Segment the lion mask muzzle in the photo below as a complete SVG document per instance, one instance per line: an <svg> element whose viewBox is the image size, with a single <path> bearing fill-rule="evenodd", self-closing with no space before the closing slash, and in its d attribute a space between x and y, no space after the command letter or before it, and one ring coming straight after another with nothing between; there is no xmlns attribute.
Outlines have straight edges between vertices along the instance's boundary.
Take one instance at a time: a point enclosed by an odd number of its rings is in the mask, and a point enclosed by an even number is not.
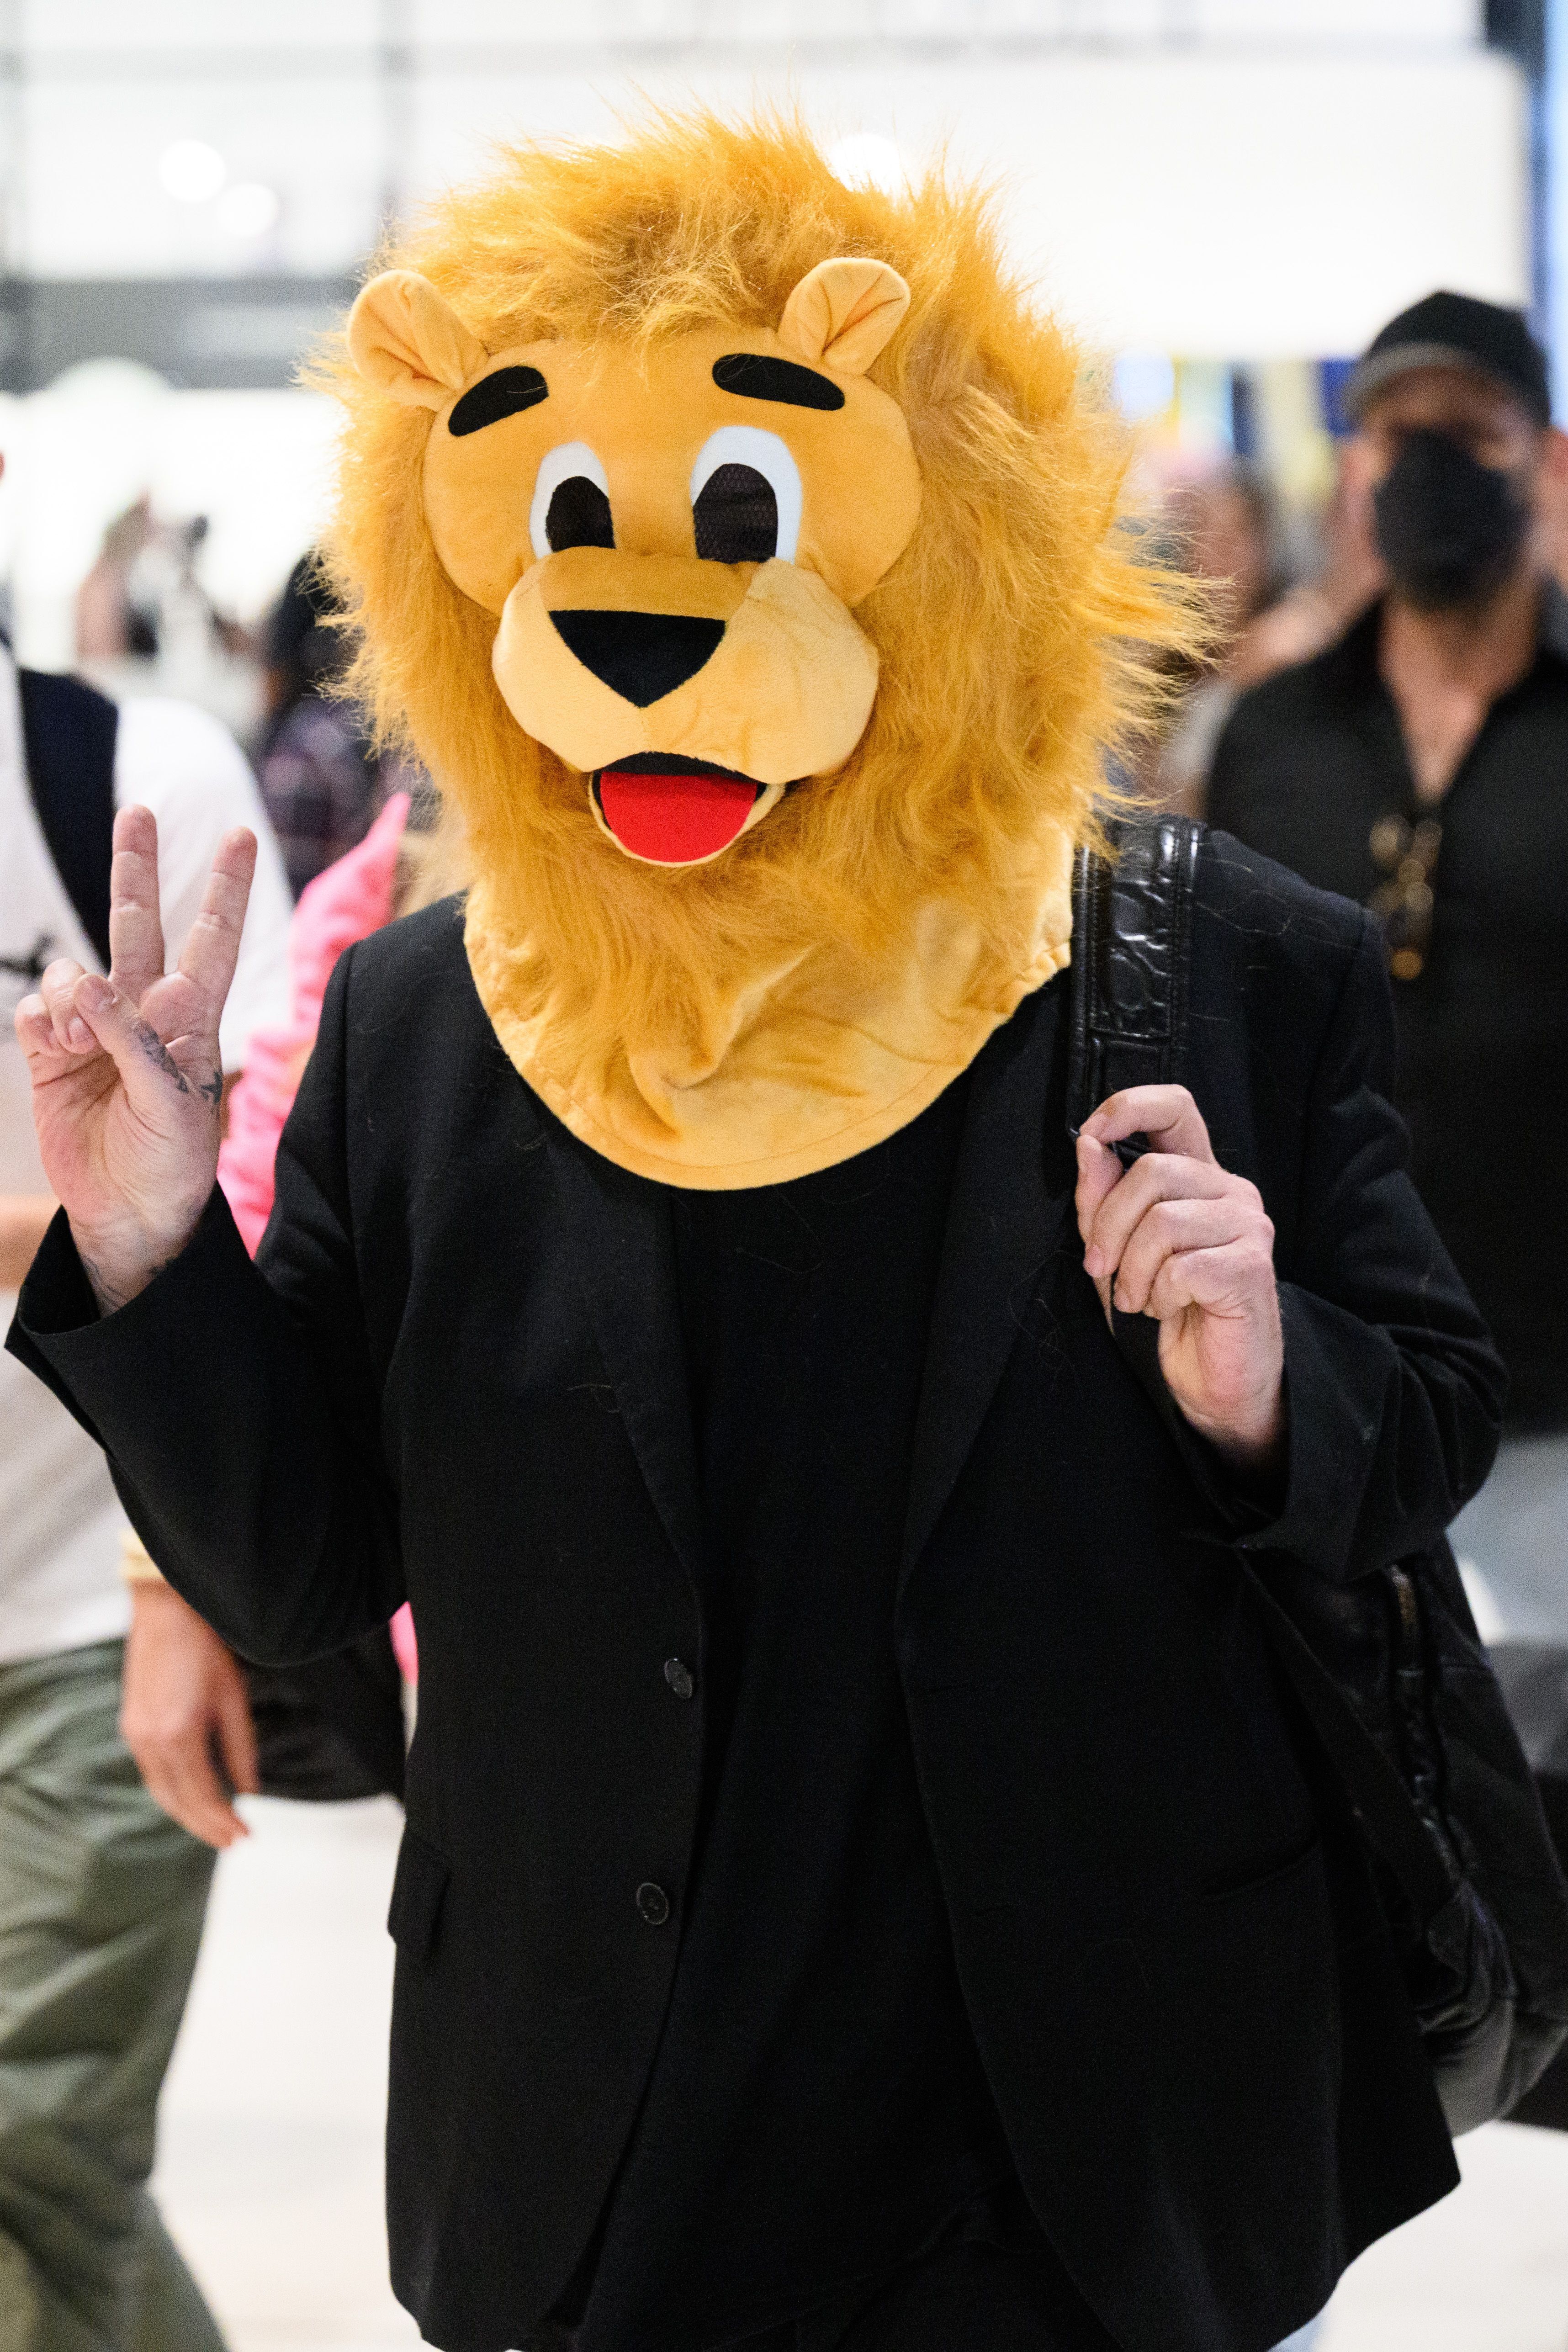
<svg viewBox="0 0 1568 2352"><path fill-rule="evenodd" d="M504 604L493 653L494 674L510 710L522 728L590 778L597 819L627 853L656 862L693 862L717 854L771 809L794 779L832 772L850 755L868 719L879 677L876 651L823 579L776 558L755 567L578 548L552 556L525 573Z"/></svg>

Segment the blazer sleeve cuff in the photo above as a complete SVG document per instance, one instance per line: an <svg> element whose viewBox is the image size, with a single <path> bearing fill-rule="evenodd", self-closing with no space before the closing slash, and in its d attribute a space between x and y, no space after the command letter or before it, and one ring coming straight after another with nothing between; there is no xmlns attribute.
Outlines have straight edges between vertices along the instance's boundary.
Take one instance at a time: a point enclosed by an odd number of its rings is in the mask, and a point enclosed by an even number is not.
<svg viewBox="0 0 1568 2352"><path fill-rule="evenodd" d="M1379 1349L1378 1338L1356 1319L1310 1298L1289 1284L1279 1285L1287 1420L1285 1464L1259 1489L1183 1417L1158 1369L1158 1328L1147 1318L1116 1316L1115 1332L1157 1408L1198 1492L1225 1538L1249 1551L1281 1550L1336 1579L1353 1572L1352 1552L1363 1496L1375 1449L1380 1412L1359 1404L1370 1386L1381 1388L1384 1367L1365 1360Z"/></svg>
<svg viewBox="0 0 1568 2352"><path fill-rule="evenodd" d="M221 1189L216 1185L189 1244L137 1297L108 1317L101 1317L63 1209L53 1219L23 1286L5 1344L8 1350L38 1376L94 1440L112 1454L116 1404L130 1381L139 1387L149 1376L149 1368L182 1345L182 1329L198 1296L204 1318L238 1277L248 1285L257 1278Z"/></svg>
<svg viewBox="0 0 1568 2352"><path fill-rule="evenodd" d="M1280 1550L1336 1580L1354 1573L1362 1564L1354 1556L1364 1494L1375 1457L1393 1350L1389 1342L1356 1318L1283 1282L1279 1286L1288 1411L1288 1461L1283 1498L1272 1517L1252 1510L1236 1532L1247 1550Z"/></svg>

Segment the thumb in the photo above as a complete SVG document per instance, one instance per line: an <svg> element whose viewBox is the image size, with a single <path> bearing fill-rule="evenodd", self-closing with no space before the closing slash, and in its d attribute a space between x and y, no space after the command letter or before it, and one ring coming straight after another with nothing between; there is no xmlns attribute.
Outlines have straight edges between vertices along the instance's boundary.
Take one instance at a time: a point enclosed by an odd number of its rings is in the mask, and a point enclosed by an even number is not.
<svg viewBox="0 0 1568 2352"><path fill-rule="evenodd" d="M1081 1130L1075 1141L1079 1174L1075 1201L1079 1233L1087 1250L1092 1240L1096 1217L1105 1200L1121 1181L1124 1171L1115 1150ZM1112 1312L1112 1286L1114 1268L1091 1276L1109 1326L1114 1328Z"/></svg>
<svg viewBox="0 0 1568 2352"><path fill-rule="evenodd" d="M97 974L88 974L79 982L72 996L72 1009L85 1023L99 1045L112 1058L132 1107L153 1124L163 1129L184 1107L180 1098L193 1099L198 1093L216 1107L213 1090L186 1077L162 1039L124 992ZM216 1079L216 1094L221 1097L221 1078Z"/></svg>
<svg viewBox="0 0 1568 2352"><path fill-rule="evenodd" d="M1090 1236L1098 1210L1125 1173L1121 1160L1111 1146L1081 1130L1076 1139L1077 1180L1075 1202L1080 1236L1087 1244Z"/></svg>

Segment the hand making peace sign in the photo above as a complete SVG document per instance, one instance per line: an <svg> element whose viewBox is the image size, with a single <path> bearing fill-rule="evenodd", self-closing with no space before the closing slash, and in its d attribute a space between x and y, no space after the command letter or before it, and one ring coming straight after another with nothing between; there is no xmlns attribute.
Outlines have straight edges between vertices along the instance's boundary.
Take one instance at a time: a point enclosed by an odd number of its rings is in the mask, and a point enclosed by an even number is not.
<svg viewBox="0 0 1568 2352"><path fill-rule="evenodd" d="M111 969L108 981L63 958L46 969L39 991L18 1005L15 1024L31 1074L35 1118L45 1171L63 1206L100 1308L109 1312L136 1295L190 1240L216 1179L222 1091L219 1022L235 971L256 855L256 837L243 828L227 834L218 848L201 907L174 972L165 974L158 882L156 823L147 809L132 806L115 819L110 925Z"/></svg>

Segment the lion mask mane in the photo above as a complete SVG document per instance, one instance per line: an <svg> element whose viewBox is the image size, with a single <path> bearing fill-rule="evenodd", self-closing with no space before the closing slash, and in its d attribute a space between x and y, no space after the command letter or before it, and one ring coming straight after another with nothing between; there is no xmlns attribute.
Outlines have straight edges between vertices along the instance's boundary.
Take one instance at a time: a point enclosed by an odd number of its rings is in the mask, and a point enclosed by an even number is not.
<svg viewBox="0 0 1568 2352"><path fill-rule="evenodd" d="M1151 698L1147 656L1190 628L1167 578L1137 562L1118 520L1127 450L1069 342L1005 276L984 198L934 177L900 197L844 187L798 125L657 118L612 149L511 152L488 184L445 198L361 295L330 377L349 412L331 564L361 639L356 679L384 730L412 742L461 815L471 868L466 944L479 994L512 1063L574 1133L626 1169L690 1187L776 1182L852 1157L918 1116L1068 953L1070 853L1090 826L1102 756Z"/></svg>

